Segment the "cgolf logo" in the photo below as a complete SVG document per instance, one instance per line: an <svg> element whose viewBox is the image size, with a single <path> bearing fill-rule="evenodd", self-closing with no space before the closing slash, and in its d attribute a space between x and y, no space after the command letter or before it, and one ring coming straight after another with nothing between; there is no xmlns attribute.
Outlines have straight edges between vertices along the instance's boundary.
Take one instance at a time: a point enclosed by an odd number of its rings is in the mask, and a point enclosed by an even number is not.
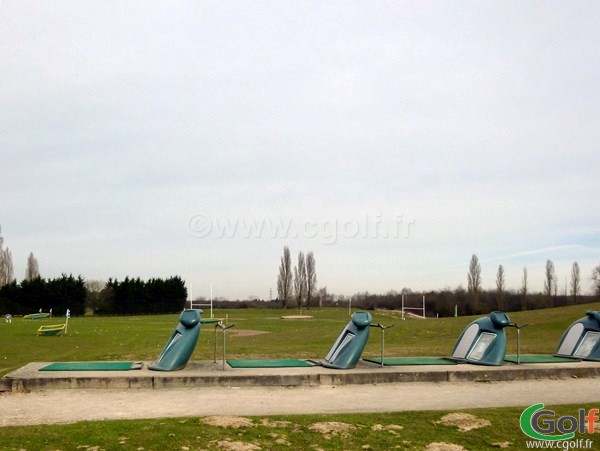
<svg viewBox="0 0 600 451"><path fill-rule="evenodd" d="M520 427L523 433L532 438L537 440L552 441L564 441L573 439L576 431L581 434L588 433L593 434L595 430L595 422L599 420L600 409L596 408L592 408L586 413L585 409L579 408L577 416L561 416L555 419L555 412L548 409L544 409L544 403L539 403L526 408L522 413L520 417Z"/></svg>

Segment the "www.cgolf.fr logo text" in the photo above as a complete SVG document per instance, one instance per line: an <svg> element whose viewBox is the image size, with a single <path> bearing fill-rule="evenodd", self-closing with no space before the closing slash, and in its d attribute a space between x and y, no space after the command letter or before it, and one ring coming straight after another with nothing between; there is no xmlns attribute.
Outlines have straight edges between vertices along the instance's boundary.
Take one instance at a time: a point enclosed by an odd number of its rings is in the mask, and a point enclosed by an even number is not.
<svg viewBox="0 0 600 451"><path fill-rule="evenodd" d="M536 440L551 441L565 441L572 440L577 432L581 434L593 434L597 428L596 423L600 418L600 409L594 407L588 411L582 408L578 409L577 416L568 415L564 415L557 418L555 412L549 409L544 409L544 403L539 403L526 408L522 413L520 417L520 427L523 433L529 437ZM591 444L591 440L584 441Z"/></svg>

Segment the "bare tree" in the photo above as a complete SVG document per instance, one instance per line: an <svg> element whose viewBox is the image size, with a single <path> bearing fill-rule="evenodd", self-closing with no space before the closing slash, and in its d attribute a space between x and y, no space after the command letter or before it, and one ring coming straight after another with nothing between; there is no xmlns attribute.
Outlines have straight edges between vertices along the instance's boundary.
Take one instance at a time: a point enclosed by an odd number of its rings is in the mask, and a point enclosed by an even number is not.
<svg viewBox="0 0 600 451"><path fill-rule="evenodd" d="M323 304L323 302L332 301L332 296L328 293L327 288L328 287L323 287L318 290L318 307L321 308Z"/></svg>
<svg viewBox="0 0 600 451"><path fill-rule="evenodd" d="M25 280L30 281L40 277L39 269L39 265L37 260L34 256L32 252L28 255L27 264L25 275Z"/></svg>
<svg viewBox="0 0 600 451"><path fill-rule="evenodd" d="M317 289L316 263L313 252L308 252L306 259L306 283L307 290L306 297L306 304L308 309L310 309L312 299Z"/></svg>
<svg viewBox="0 0 600 451"><path fill-rule="evenodd" d="M521 286L522 304L522 310L527 310L527 306L528 284L528 272L526 267L524 267L523 270L522 282Z"/></svg>
<svg viewBox="0 0 600 451"><path fill-rule="evenodd" d="M85 280L86 296L86 308L94 314L106 301L107 294L105 290L106 286L106 282L99 280Z"/></svg>
<svg viewBox="0 0 600 451"><path fill-rule="evenodd" d="M596 296L600 296L600 264L593 269L591 278L593 282L594 286L594 293Z"/></svg>
<svg viewBox="0 0 600 451"><path fill-rule="evenodd" d="M505 275L503 266L499 265L497 272L496 280L497 294L497 301L499 310L504 310L505 286Z"/></svg>
<svg viewBox="0 0 600 451"><path fill-rule="evenodd" d="M468 291L473 301L473 306L475 311L478 312L479 308L479 297L481 289L481 267L475 254L473 254L470 262L468 276Z"/></svg>
<svg viewBox="0 0 600 451"><path fill-rule="evenodd" d="M4 240L0 234L0 287L10 283L13 281L13 264L11 251L7 248L5 249L3 248ZM1 233L1 227L0 230Z"/></svg>
<svg viewBox="0 0 600 451"><path fill-rule="evenodd" d="M278 296L282 303L282 308L287 308L287 304L292 291L292 268L290 252L288 247L284 245L283 255L281 258L277 283Z"/></svg>
<svg viewBox="0 0 600 451"><path fill-rule="evenodd" d="M297 302L298 308L301 308L306 298L307 288L307 273L304 253L299 251L298 257L298 261L297 265L294 269L294 290Z"/></svg>
<svg viewBox="0 0 600 451"><path fill-rule="evenodd" d="M574 304L577 304L577 297L580 293L580 268L577 261L575 261L572 266L571 277L571 292L573 296L573 300Z"/></svg>
<svg viewBox="0 0 600 451"><path fill-rule="evenodd" d="M552 303L552 297L554 290L555 280L556 278L554 265L551 260L547 260L545 270L544 293L548 298Z"/></svg>

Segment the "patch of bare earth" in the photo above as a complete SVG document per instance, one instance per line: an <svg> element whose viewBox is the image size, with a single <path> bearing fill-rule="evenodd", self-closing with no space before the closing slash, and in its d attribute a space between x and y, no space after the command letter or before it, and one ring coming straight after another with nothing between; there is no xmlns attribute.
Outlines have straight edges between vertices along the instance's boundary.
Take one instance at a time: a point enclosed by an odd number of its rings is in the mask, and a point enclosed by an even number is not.
<svg viewBox="0 0 600 451"><path fill-rule="evenodd" d="M449 426L453 426L457 427L460 432L465 432L483 427L489 426L492 424L489 420L478 418L473 415L465 413L451 413L444 416L438 421L434 424L440 424Z"/></svg>
<svg viewBox="0 0 600 451"><path fill-rule="evenodd" d="M221 449L233 451L250 451L261 450L260 446L251 443L239 441L233 441L226 439L227 440L213 441L209 443Z"/></svg>
<svg viewBox="0 0 600 451"><path fill-rule="evenodd" d="M491 444L496 447L506 449L504 448L509 448L512 444L512 442L497 442Z"/></svg>
<svg viewBox="0 0 600 451"><path fill-rule="evenodd" d="M466 448L460 445L456 444L447 443L441 442L435 442L428 444L424 451L466 451Z"/></svg>
<svg viewBox="0 0 600 451"><path fill-rule="evenodd" d="M321 422L319 423L315 423L309 426L309 430L323 434L325 439L331 439L331 437L339 435L342 436L347 436L351 430L355 429L354 425L341 422Z"/></svg>
<svg viewBox="0 0 600 451"><path fill-rule="evenodd" d="M232 334L241 337L255 336L258 335L270 333L266 331L253 330L237 329L233 328L233 329L228 330L228 334Z"/></svg>
<svg viewBox="0 0 600 451"><path fill-rule="evenodd" d="M252 420L243 417L229 416L209 416L201 419L201 422L208 425L235 429L245 427L254 427Z"/></svg>
<svg viewBox="0 0 600 451"><path fill-rule="evenodd" d="M375 431L386 431L393 435L398 435L399 433L398 431L402 430L404 426L394 424L384 425L378 424L376 424L372 426L372 430Z"/></svg>
<svg viewBox="0 0 600 451"><path fill-rule="evenodd" d="M278 428L276 427L282 428L289 427L293 424L289 421L281 421L271 420L267 418L263 418L260 422L262 426L273 428Z"/></svg>

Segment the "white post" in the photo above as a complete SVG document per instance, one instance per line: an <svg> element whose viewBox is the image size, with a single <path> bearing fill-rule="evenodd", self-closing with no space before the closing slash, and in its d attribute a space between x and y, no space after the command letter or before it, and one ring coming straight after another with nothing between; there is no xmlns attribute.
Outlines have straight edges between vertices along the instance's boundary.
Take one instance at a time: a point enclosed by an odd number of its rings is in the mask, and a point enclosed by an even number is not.
<svg viewBox="0 0 600 451"><path fill-rule="evenodd" d="M211 319L214 318L213 311L213 288L212 283L211 281L210 288L210 314Z"/></svg>
<svg viewBox="0 0 600 451"><path fill-rule="evenodd" d="M423 295L423 305L422 316L423 318L427 317L425 315L425 295Z"/></svg>
<svg viewBox="0 0 600 451"><path fill-rule="evenodd" d="M405 296L403 293L401 298L402 300L402 306L401 310L402 316L402 320L404 320L405 319L404 314L404 302Z"/></svg>

